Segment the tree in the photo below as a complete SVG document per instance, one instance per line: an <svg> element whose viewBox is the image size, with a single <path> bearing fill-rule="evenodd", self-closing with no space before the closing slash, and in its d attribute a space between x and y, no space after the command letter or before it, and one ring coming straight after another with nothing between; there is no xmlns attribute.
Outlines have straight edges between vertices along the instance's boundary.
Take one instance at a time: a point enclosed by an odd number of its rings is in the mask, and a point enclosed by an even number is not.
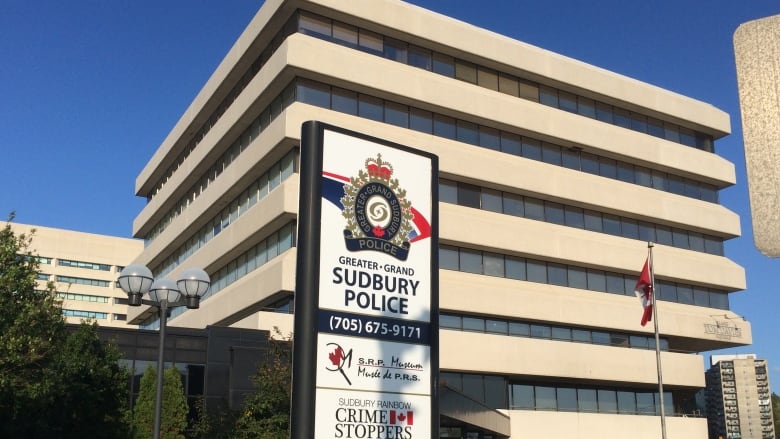
<svg viewBox="0 0 780 439"><path fill-rule="evenodd" d="M35 290L39 265L37 257L30 249L34 234L15 234L10 226L11 215L8 222L0 231L0 437L48 438L117 437L124 429L124 409L126 402L127 376L118 365L119 354L115 347L101 343L97 336L95 325L85 324L72 333L68 330L51 282L44 291Z"/></svg>
<svg viewBox="0 0 780 439"><path fill-rule="evenodd" d="M163 376L162 409L160 424L160 439L184 439L183 433L187 426L188 405L182 384L181 375L178 369L174 368L164 369ZM150 365L142 376L137 400L133 412L133 424L135 432L135 438L140 439L152 438L155 413L156 383L156 369Z"/></svg>
<svg viewBox="0 0 780 439"><path fill-rule="evenodd" d="M289 347L289 337L284 341L272 341L266 360L260 367L257 374L253 379L257 390L247 398L242 412L236 424L235 437L244 438L280 439L289 437L290 410L292 371L291 353Z"/></svg>
<svg viewBox="0 0 780 439"><path fill-rule="evenodd" d="M55 350L63 341L66 334L64 319L53 294L53 288L50 284L46 293L35 290L38 261L29 249L33 237L23 234L16 236L8 223L0 232L0 417L0 423L12 428L19 419L41 404L42 400L52 396L52 390L56 383L50 381L44 372L51 367L55 354Z"/></svg>
<svg viewBox="0 0 780 439"><path fill-rule="evenodd" d="M69 383L62 389L66 392L59 396L56 404L61 407L67 407L67 410L52 410L49 422L57 426L59 432L58 437L72 437L109 438L124 437L128 429L127 414L129 371L118 364L122 354L113 345L104 343L97 334L97 324L82 323L76 330L69 334L62 349L60 349L54 363L54 372L60 382Z"/></svg>

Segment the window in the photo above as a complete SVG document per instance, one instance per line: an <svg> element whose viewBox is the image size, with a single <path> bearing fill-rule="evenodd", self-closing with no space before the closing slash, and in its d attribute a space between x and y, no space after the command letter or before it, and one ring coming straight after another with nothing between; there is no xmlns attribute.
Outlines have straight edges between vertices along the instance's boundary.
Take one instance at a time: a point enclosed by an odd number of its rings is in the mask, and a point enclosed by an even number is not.
<svg viewBox="0 0 780 439"><path fill-rule="evenodd" d="M359 29L358 44L360 50L377 55L383 55L383 40L382 36L376 33L367 30Z"/></svg>
<svg viewBox="0 0 780 439"><path fill-rule="evenodd" d="M535 386L535 402L537 410L557 410L556 395L556 389L553 387Z"/></svg>
<svg viewBox="0 0 780 439"><path fill-rule="evenodd" d="M345 45L349 47L356 48L358 45L358 30L356 27L346 24L338 22L334 22L332 30L333 30L333 39L340 43Z"/></svg>
<svg viewBox="0 0 780 439"><path fill-rule="evenodd" d="M461 318L462 317L443 314L440 317L440 326L443 328L462 329Z"/></svg>
<svg viewBox="0 0 780 439"><path fill-rule="evenodd" d="M524 206L525 218L543 221L545 220L544 204L542 200L530 198L524 198Z"/></svg>
<svg viewBox="0 0 780 439"><path fill-rule="evenodd" d="M357 93L347 90L339 88L334 88L332 94L332 109L336 111L342 112L347 114L356 115L358 114L358 104Z"/></svg>
<svg viewBox="0 0 780 439"><path fill-rule="evenodd" d="M484 252L483 258L484 274L492 276L504 277L505 273L504 268L504 259L503 255L494 253Z"/></svg>
<svg viewBox="0 0 780 439"><path fill-rule="evenodd" d="M498 81L498 88L500 92L514 96L519 98L519 85L517 80L513 77L503 74L499 74Z"/></svg>
<svg viewBox="0 0 780 439"><path fill-rule="evenodd" d="M432 60L431 51L424 48L418 46L410 45L408 49L408 63L409 65L427 70L431 70L432 66Z"/></svg>
<svg viewBox="0 0 780 439"><path fill-rule="evenodd" d="M544 217L546 221L554 224L565 225L564 212L564 208L562 204L546 201L548 202L544 202Z"/></svg>
<svg viewBox="0 0 780 439"><path fill-rule="evenodd" d="M437 136L455 140L456 138L456 126L455 119L445 116L436 114L433 118L433 134Z"/></svg>
<svg viewBox="0 0 780 439"><path fill-rule="evenodd" d="M491 333L495 333L505 335L508 333L508 324L506 321L494 320L486 320L486 332Z"/></svg>
<svg viewBox="0 0 780 439"><path fill-rule="evenodd" d="M471 317L463 317L462 322L462 327L464 331L468 331L485 332L485 322L483 319Z"/></svg>
<svg viewBox="0 0 780 439"><path fill-rule="evenodd" d="M456 204L458 203L458 186L456 182L449 180L443 179L439 179L439 198L441 202L451 203Z"/></svg>
<svg viewBox="0 0 780 439"><path fill-rule="evenodd" d="M545 263L538 261L531 261L526 261L527 276L527 280L533 282L543 283L547 283L547 272Z"/></svg>
<svg viewBox="0 0 780 439"><path fill-rule="evenodd" d="M406 64L408 51L406 43L401 41L390 38L384 38L384 57L392 60Z"/></svg>
<svg viewBox="0 0 780 439"><path fill-rule="evenodd" d="M551 107L558 108L558 95L556 90L550 87L544 86L539 86L539 101L540 103Z"/></svg>
<svg viewBox="0 0 780 439"><path fill-rule="evenodd" d="M574 113L577 113L577 98L574 94L562 91L558 91L559 104L559 108L562 110Z"/></svg>
<svg viewBox="0 0 780 439"><path fill-rule="evenodd" d="M409 128L409 110L407 106L394 103L390 102L385 102L385 121L390 124L405 128Z"/></svg>
<svg viewBox="0 0 780 439"><path fill-rule="evenodd" d="M445 269L455 270L459 270L459 256L458 249L454 247L444 245L440 245L439 252L439 258L440 268Z"/></svg>
<svg viewBox="0 0 780 439"><path fill-rule="evenodd" d="M512 386L512 408L523 409L531 409L535 408L534 386L529 385L519 385L517 384Z"/></svg>
<svg viewBox="0 0 780 439"><path fill-rule="evenodd" d="M411 108L409 118L410 116L409 127L412 129L421 132L431 134L433 133L433 117L431 112L429 112L414 108Z"/></svg>
<svg viewBox="0 0 780 439"><path fill-rule="evenodd" d="M298 24L300 32L308 35L326 37L324 38L329 39L331 35L331 27L329 19L317 15L306 13L301 13L299 19L299 24Z"/></svg>
<svg viewBox="0 0 780 439"><path fill-rule="evenodd" d="M506 267L506 277L511 279L522 280L527 280L526 265L525 259L508 256L505 259Z"/></svg>
<svg viewBox="0 0 780 439"><path fill-rule="evenodd" d="M455 77L455 62L453 58L449 56L437 53L433 53L432 60L432 68L433 72L449 77Z"/></svg>
<svg viewBox="0 0 780 439"><path fill-rule="evenodd" d="M480 87L488 88L489 89L498 91L498 73L493 70L481 67L479 67L477 71L477 82Z"/></svg>
<svg viewBox="0 0 780 439"><path fill-rule="evenodd" d="M578 389L577 393L578 403L578 407L579 411L584 412L597 412L598 410L597 398L595 389Z"/></svg>
<svg viewBox="0 0 780 439"><path fill-rule="evenodd" d="M358 115L361 117L377 121L383 121L383 104L381 99L376 98L360 94L358 100Z"/></svg>
<svg viewBox="0 0 780 439"><path fill-rule="evenodd" d="M521 80L518 81L519 87L520 97L535 102L539 102L539 86L536 84L529 81Z"/></svg>
<svg viewBox="0 0 780 439"><path fill-rule="evenodd" d="M542 161L542 155L541 142L537 140L524 137L522 139L522 156L533 160Z"/></svg>
<svg viewBox="0 0 780 439"><path fill-rule="evenodd" d="M573 412L578 410L577 391L575 388L559 387L561 388L557 388L557 405L559 411L569 411Z"/></svg>
<svg viewBox="0 0 780 439"><path fill-rule="evenodd" d="M461 60L455 60L455 78L460 80L474 84L477 84L477 69L475 64Z"/></svg>
<svg viewBox="0 0 780 439"><path fill-rule="evenodd" d="M479 145L479 136L478 125L473 123L458 120L456 124L457 134L457 140L466 143L474 145Z"/></svg>
<svg viewBox="0 0 780 439"><path fill-rule="evenodd" d="M564 286L568 286L567 273L567 267L562 264L549 263L547 266L547 271L549 283L553 285Z"/></svg>
<svg viewBox="0 0 780 439"><path fill-rule="evenodd" d="M299 101L309 104L325 108L330 108L330 94L329 87L321 83L301 79L299 80L296 94Z"/></svg>
<svg viewBox="0 0 780 439"><path fill-rule="evenodd" d="M460 183L458 186L458 204L463 206L475 208L479 209L481 202L481 192L479 187L474 185L464 183Z"/></svg>
<svg viewBox="0 0 780 439"><path fill-rule="evenodd" d="M521 137L510 133L502 132L500 141L501 143L501 151L505 152L505 153L518 156L522 156L522 144Z"/></svg>
<svg viewBox="0 0 780 439"><path fill-rule="evenodd" d="M482 189L481 194L481 208L484 210L500 213L504 212L503 211L502 202L502 195L500 191L491 189Z"/></svg>
<svg viewBox="0 0 780 439"><path fill-rule="evenodd" d="M483 147L497 151L501 150L500 138L500 134L499 130L487 127L479 126L479 145Z"/></svg>

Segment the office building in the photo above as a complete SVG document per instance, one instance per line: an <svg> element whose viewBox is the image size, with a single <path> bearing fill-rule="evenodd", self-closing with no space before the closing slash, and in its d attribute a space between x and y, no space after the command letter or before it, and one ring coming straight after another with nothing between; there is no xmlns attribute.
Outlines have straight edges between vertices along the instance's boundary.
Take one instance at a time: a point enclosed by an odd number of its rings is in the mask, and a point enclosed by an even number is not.
<svg viewBox="0 0 780 439"><path fill-rule="evenodd" d="M707 419L695 416L694 394L705 386L702 352L751 344L751 325L729 310L729 294L746 288L744 269L724 255L724 242L740 235L740 217L717 202L719 190L735 184L735 165L716 154L717 140L730 133L729 115L713 106L399 1L267 0L136 178L136 193L149 201L134 220L133 234L147 243L137 261L150 267L155 275L173 277L190 266L205 268L214 282L197 310L175 309L169 325L200 328L210 325L291 331L295 279L299 157L301 124L312 119L439 155L440 343L442 437L497 438L660 438L660 400L666 401L668 438L707 438ZM658 396L653 327L640 325L642 310L632 290L647 255L647 241L653 242L665 392ZM152 328L157 324L153 308L128 309L128 321Z"/></svg>
<svg viewBox="0 0 780 439"><path fill-rule="evenodd" d="M30 234L34 230L31 249L38 257L40 270L37 283L39 289L44 290L48 281L53 281L58 298L62 300L63 313L68 323L79 323L83 320L94 320L101 326L114 327L127 327L127 296L115 282L121 269L135 259L142 251L144 243L140 240L80 232L61 229L15 223L10 224L15 234Z"/></svg>
<svg viewBox="0 0 780 439"><path fill-rule="evenodd" d="M738 355L711 355L711 367L706 373L706 400L710 439L771 439L775 437L771 397L766 360L758 359L755 354L742 354Z"/></svg>

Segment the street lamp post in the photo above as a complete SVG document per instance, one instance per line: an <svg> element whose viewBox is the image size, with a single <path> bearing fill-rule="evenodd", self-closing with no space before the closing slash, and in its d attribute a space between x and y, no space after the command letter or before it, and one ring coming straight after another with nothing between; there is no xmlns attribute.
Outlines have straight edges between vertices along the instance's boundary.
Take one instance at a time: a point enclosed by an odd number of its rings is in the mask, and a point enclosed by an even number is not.
<svg viewBox="0 0 780 439"><path fill-rule="evenodd" d="M160 319L159 344L157 366L157 382L155 402L155 415L153 431L153 439L159 439L161 424L164 348L166 326L169 310L174 307L185 306L190 309L195 309L199 308L200 299L210 286L210 278L204 270L193 268L183 271L180 278L175 282L165 278L155 280L150 270L142 264L130 264L122 270L118 279L120 287L127 293L130 306L150 305L158 309ZM148 292L150 299L143 299L143 295Z"/></svg>

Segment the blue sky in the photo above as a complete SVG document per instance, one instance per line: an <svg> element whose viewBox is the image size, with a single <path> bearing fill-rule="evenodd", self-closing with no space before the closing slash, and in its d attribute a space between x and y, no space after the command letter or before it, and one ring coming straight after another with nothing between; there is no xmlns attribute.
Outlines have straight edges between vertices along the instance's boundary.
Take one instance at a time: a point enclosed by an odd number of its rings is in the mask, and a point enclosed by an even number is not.
<svg viewBox="0 0 780 439"><path fill-rule="evenodd" d="M258 0L165 0L81 0L76 2L0 0L0 216L16 210L16 222L120 236L131 236L132 221L145 202L134 195L135 178L262 3ZM726 242L727 256L746 268L748 290L731 295L731 309L749 320L753 329L753 345L721 352L755 353L769 360L774 392L780 385L780 346L775 318L780 302L773 276L780 268L780 261L760 255L753 243L742 142L732 38L739 23L780 13L778 0L661 0L653 2L614 0L587 1L579 0L516 1L412 0L415 4L510 37L713 104L731 116L732 134L716 143L716 152L736 164L737 185L721 192L721 203L741 216L743 237Z"/></svg>

